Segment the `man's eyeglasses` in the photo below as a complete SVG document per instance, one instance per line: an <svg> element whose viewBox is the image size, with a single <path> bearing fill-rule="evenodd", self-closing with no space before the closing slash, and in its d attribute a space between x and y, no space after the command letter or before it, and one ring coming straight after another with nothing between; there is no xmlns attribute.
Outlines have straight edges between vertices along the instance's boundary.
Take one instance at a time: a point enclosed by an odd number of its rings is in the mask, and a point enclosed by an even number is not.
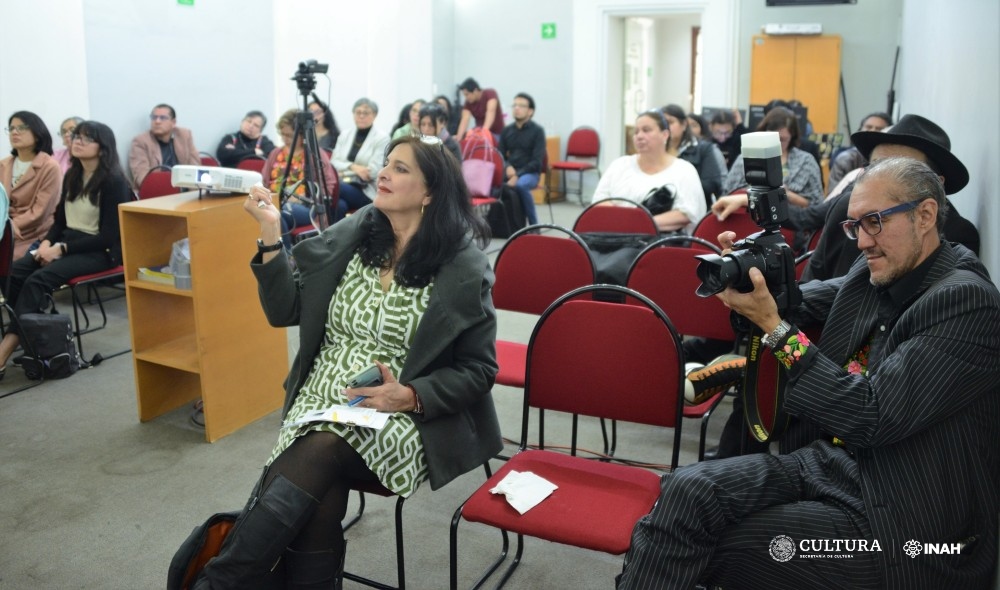
<svg viewBox="0 0 1000 590"><path fill-rule="evenodd" d="M74 132L71 136L71 141L75 142L78 141L86 146L95 143L94 139L84 135L80 134Z"/></svg>
<svg viewBox="0 0 1000 590"><path fill-rule="evenodd" d="M374 112L370 110L363 110L359 109L354 111L354 115L357 116L364 117L373 116Z"/></svg>
<svg viewBox="0 0 1000 590"><path fill-rule="evenodd" d="M529 107L531 106L526 103L513 103L511 108L521 108L526 109L531 108Z"/></svg>
<svg viewBox="0 0 1000 590"><path fill-rule="evenodd" d="M924 200L914 200L881 211L868 214L862 217L858 220L853 220L849 219L842 222L843 229L848 238L852 240L857 240L859 236L858 230L859 226L866 233L871 236L875 236L882 232L883 226L883 219L892 214L911 210L917 207Z"/></svg>
<svg viewBox="0 0 1000 590"><path fill-rule="evenodd" d="M62 136L71 135L75 132L75 127L70 127L72 128L66 128L61 130L61 134Z"/></svg>
<svg viewBox="0 0 1000 590"><path fill-rule="evenodd" d="M9 135L15 133L24 133L30 131L31 128L27 125L17 125L5 128L5 132Z"/></svg>
<svg viewBox="0 0 1000 590"><path fill-rule="evenodd" d="M162 115L152 114L148 117L152 121L167 121L171 119L171 117L167 115Z"/></svg>

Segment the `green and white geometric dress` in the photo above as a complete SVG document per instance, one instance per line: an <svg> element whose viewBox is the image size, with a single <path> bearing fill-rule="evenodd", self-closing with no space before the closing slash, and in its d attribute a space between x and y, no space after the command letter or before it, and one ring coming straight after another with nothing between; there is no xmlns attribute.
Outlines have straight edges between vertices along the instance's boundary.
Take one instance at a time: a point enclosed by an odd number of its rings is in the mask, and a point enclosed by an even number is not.
<svg viewBox="0 0 1000 590"><path fill-rule="evenodd" d="M349 402L344 391L348 379L377 360L388 366L394 375L399 376L418 325L428 305L433 283L420 289L404 287L393 281L388 291L383 293L378 270L364 265L356 254L350 262L330 303L324 341L306 380L288 413L285 423L292 423L307 412ZM317 422L281 430L268 465L298 437L310 431L326 431L336 433L356 449L384 486L401 496L409 496L427 476L427 466L421 439L412 418L406 413L394 413L383 429L354 428L340 423Z"/></svg>

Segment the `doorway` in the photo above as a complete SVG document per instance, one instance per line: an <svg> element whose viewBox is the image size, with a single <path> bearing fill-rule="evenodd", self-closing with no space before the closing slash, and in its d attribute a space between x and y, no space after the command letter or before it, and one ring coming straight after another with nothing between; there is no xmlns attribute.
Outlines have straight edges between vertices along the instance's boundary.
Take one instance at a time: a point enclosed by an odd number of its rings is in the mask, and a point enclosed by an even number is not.
<svg viewBox="0 0 1000 590"><path fill-rule="evenodd" d="M687 112L700 108L701 95L700 50L699 36L701 17L699 13L677 13L679 14L630 16L620 18L618 25L622 30L619 58L608 62L620 64L619 76L622 82L620 108L615 119L621 122L624 135L622 139L627 154L634 153L631 140L634 121L639 114L653 108L659 108L669 104L678 104ZM617 52L612 44L608 49Z"/></svg>

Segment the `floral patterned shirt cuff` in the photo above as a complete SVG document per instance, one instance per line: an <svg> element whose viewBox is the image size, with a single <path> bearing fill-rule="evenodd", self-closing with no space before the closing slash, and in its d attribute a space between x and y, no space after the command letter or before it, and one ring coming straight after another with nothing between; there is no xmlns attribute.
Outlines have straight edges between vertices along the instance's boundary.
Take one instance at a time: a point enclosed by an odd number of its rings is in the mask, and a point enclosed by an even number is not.
<svg viewBox="0 0 1000 590"><path fill-rule="evenodd" d="M778 361L787 369L791 369L793 365L802 359L811 345L811 342L805 334L794 328L786 336L786 340L783 346L777 347L772 351Z"/></svg>

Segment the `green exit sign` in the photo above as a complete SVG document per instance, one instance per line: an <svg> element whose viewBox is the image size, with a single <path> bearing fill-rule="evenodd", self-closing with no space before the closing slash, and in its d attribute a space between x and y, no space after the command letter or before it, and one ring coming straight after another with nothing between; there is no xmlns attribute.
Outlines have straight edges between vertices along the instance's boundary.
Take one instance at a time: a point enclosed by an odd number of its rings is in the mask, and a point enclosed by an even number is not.
<svg viewBox="0 0 1000 590"><path fill-rule="evenodd" d="M556 23L542 23L541 28L541 37L543 40L552 39L556 39Z"/></svg>
<svg viewBox="0 0 1000 590"><path fill-rule="evenodd" d="M184 6L193 6L194 4L194 0L177 0L177 4Z"/></svg>

